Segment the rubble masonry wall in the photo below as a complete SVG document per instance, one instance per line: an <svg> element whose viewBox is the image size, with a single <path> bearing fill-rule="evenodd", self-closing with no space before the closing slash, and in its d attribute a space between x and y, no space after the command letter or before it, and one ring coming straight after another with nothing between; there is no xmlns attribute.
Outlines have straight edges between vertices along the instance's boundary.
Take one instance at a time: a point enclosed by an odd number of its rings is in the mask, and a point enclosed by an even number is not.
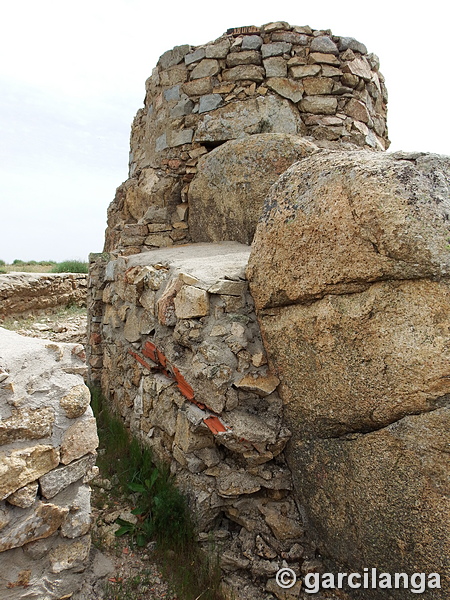
<svg viewBox="0 0 450 600"><path fill-rule="evenodd" d="M88 483L95 473L95 459L98 442L95 419L89 406L90 394L82 379L86 369L83 346L75 344L58 344L34 338L26 338L0 327L0 599L57 600L70 597L81 585L90 550L90 489Z"/></svg>
<svg viewBox="0 0 450 600"><path fill-rule="evenodd" d="M285 561L300 574L300 567L315 555L306 542L301 519L292 495L292 480L282 452L291 434L282 424L282 403L277 391L279 381L269 368L245 274L250 249L246 245L229 242L220 244L198 244L158 250L130 257L97 258L97 266L103 260L102 282L94 282L101 289L104 305L103 330L104 352L102 356L101 386L110 404L134 435L154 453L155 457L169 465L178 485L188 498L203 541L212 538L221 550L221 565L226 577L235 590L243 571L253 578L260 591L277 589L273 576Z"/></svg>

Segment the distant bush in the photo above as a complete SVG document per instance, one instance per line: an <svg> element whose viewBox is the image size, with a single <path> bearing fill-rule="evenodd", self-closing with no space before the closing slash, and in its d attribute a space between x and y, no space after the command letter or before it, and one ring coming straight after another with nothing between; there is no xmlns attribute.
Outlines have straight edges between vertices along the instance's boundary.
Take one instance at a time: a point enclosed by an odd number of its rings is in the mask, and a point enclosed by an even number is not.
<svg viewBox="0 0 450 600"><path fill-rule="evenodd" d="M6 265L5 261L0 259L0 267L2 267Z"/></svg>
<svg viewBox="0 0 450 600"><path fill-rule="evenodd" d="M7 274L7 271L3 269L0 268L0 274Z"/></svg>
<svg viewBox="0 0 450 600"><path fill-rule="evenodd" d="M65 261L58 263L52 268L51 272L56 273L88 273L88 264L89 263L75 260L71 260L69 261Z"/></svg>
<svg viewBox="0 0 450 600"><path fill-rule="evenodd" d="M49 266L56 265L57 263L56 261L48 260L47 261L43 260L44 261L39 261L37 264L41 266Z"/></svg>
<svg viewBox="0 0 450 600"><path fill-rule="evenodd" d="M15 265L24 265L25 263L24 261L19 259L15 259L12 264Z"/></svg>

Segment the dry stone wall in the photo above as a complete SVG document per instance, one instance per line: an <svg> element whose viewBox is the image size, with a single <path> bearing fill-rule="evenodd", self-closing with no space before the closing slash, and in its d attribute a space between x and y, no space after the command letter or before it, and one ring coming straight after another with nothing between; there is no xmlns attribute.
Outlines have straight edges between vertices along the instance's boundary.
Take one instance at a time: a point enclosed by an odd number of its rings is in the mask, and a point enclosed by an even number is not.
<svg viewBox="0 0 450 600"><path fill-rule="evenodd" d="M282 405L277 389L279 380L269 368L245 275L249 246L230 242L219 244L194 244L105 261L102 289L104 311L102 324L103 344L101 383L111 405L138 439L151 448L157 458L169 464L179 486L188 497L199 527L201 542L212 538L221 550L221 563L227 582L245 598L261 598L264 591L280 591L274 580L275 573L285 563L301 574L315 557L313 548L306 542L302 522L292 494L292 479L284 458L283 450L291 435L282 422ZM291 593L298 594L299 584Z"/></svg>
<svg viewBox="0 0 450 600"><path fill-rule="evenodd" d="M109 207L105 251L119 250L125 255L186 242L209 241L193 227L189 212L195 209L195 195L190 198L190 186L202 164L202 157L224 142L263 133L279 133L304 137L322 147L333 148L385 150L389 144L386 125L387 94L377 56L368 53L365 45L352 38L335 36L328 30L313 30L309 27L294 27L283 21L259 27L245 27L230 30L218 39L202 46L178 46L162 55L146 84L145 106L138 111L132 126L129 179L118 188L115 200ZM247 243L252 241L231 237L230 239Z"/></svg>
<svg viewBox="0 0 450 600"><path fill-rule="evenodd" d="M0 327L0 599L58 600L70 597L81 586L90 551L90 489L88 483L96 473L95 459L98 442L95 419L89 406L90 394L82 379L86 369L84 351L81 345L52 343L47 340L25 338Z"/></svg>
<svg viewBox="0 0 450 600"><path fill-rule="evenodd" d="M67 273L58 274L36 273L12 273L10 274L0 275L0 319L8 316L34 313L38 311L71 304L86 306L87 286L87 275Z"/></svg>

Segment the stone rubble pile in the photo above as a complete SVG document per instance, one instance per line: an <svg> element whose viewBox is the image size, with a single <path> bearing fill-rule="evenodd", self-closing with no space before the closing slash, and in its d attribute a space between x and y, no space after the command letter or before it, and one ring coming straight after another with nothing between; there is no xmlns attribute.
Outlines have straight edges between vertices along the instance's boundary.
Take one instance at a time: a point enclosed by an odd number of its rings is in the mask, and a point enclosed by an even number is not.
<svg viewBox="0 0 450 600"><path fill-rule="evenodd" d="M82 380L86 370L84 348L78 344L57 344L49 341L22 337L0 327L0 598L40 600L57 600L70 597L82 584L82 571L86 568L90 550L90 488L88 483L96 474L95 459L98 442L95 419L89 406L90 392Z"/></svg>
<svg viewBox="0 0 450 600"><path fill-rule="evenodd" d="M87 280L87 275L75 273L60 273L59 274L16 272L8 274L0 274L0 319L13 315L29 314L60 306L66 306L72 304L86 306Z"/></svg>
<svg viewBox="0 0 450 600"><path fill-rule="evenodd" d="M187 242L206 241L192 231L189 215L189 188L198 171L199 161L212 150L227 141L262 133L278 133L298 135L323 147L332 148L385 150L389 144L386 125L387 92L376 55L368 53L365 45L352 38L335 36L331 31L292 26L283 21L257 27L245 27L230 30L215 41L198 47L178 46L162 55L147 82L144 107L138 111L132 126L129 179L118 188L116 198L109 208L105 251L119 250L126 255Z"/></svg>
<svg viewBox="0 0 450 600"><path fill-rule="evenodd" d="M306 544L302 522L292 495L292 479L282 453L291 434L282 424L282 405L277 390L279 380L269 369L245 275L249 246L231 242L219 244L199 244L113 259L107 263L104 256L97 258L96 269L101 279L95 281L95 269L91 269L91 284L102 294L103 308L102 325L103 353L90 355L91 377L100 376L102 387L111 405L138 439L151 448L158 459L170 464L178 485L189 499L204 542L214 538L218 547L223 546L220 564L232 583L237 572L247 571L256 583L256 598L265 590L278 589L273 578L285 561L300 574L300 565L315 555ZM92 298L91 314L96 304Z"/></svg>

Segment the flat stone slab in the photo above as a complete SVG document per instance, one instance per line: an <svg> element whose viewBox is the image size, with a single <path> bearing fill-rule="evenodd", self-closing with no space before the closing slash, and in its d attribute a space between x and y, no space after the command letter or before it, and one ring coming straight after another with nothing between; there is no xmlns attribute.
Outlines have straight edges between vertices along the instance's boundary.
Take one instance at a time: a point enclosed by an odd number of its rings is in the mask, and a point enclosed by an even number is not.
<svg viewBox="0 0 450 600"><path fill-rule="evenodd" d="M237 281L246 279L245 272L250 252L250 246L234 242L224 242L222 243L200 243L161 249L127 257L128 267L143 266L149 266L159 264L169 267L171 277L181 273L193 277L191 285L207 289L222 280L228 280Z"/></svg>

